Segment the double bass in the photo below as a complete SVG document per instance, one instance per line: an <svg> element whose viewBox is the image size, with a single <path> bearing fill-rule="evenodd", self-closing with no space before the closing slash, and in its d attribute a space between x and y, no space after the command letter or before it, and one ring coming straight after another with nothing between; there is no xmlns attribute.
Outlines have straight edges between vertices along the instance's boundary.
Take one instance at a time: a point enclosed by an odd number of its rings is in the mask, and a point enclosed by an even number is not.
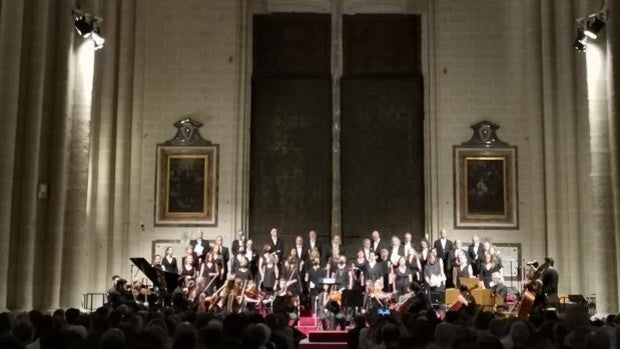
<svg viewBox="0 0 620 349"><path fill-rule="evenodd" d="M534 270L528 283L524 285L524 293L521 299L518 303L518 317L522 319L526 319L530 314L533 310L537 294L539 294L542 290L542 283L541 279L542 273L550 264L546 262Z"/></svg>

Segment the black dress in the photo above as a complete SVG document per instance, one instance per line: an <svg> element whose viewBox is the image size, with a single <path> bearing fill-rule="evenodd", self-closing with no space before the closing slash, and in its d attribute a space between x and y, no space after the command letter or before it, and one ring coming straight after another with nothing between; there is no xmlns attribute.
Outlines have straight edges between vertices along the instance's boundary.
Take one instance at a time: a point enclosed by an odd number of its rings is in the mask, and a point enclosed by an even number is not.
<svg viewBox="0 0 620 349"><path fill-rule="evenodd" d="M354 263L354 268L355 266L354 272L355 282L353 288L354 289L362 289L366 286L362 284L362 275L363 277L364 283L368 278L367 274L368 270L367 265L368 267L368 261L364 259L361 263L356 259Z"/></svg>
<svg viewBox="0 0 620 349"><path fill-rule="evenodd" d="M183 265L183 267L180 274L182 276L187 276L194 277L196 273L196 269L192 266L191 265L189 270L186 265Z"/></svg>
<svg viewBox="0 0 620 349"><path fill-rule="evenodd" d="M252 275L250 270L247 267L243 268L241 267L236 271L235 276L236 278L242 281L249 281L252 279Z"/></svg>
<svg viewBox="0 0 620 349"><path fill-rule="evenodd" d="M403 273L400 269L401 268L396 268L395 273L396 277L395 278L395 282L397 290L396 291L400 294L406 294L409 290L411 271L407 267Z"/></svg>
<svg viewBox="0 0 620 349"><path fill-rule="evenodd" d="M291 294L296 295L300 295L302 287L299 275L300 275L297 265L291 265L293 266L288 266L284 268L284 277L287 282L295 282L286 288Z"/></svg>
<svg viewBox="0 0 620 349"><path fill-rule="evenodd" d="M164 257L161 264L166 272L178 273L177 261L176 258L172 257L173 258L169 261L166 257Z"/></svg>
<svg viewBox="0 0 620 349"><path fill-rule="evenodd" d="M489 289L492 288L491 283L493 280L492 274L499 271L499 266L497 265L492 265L489 269L485 263L481 267L480 273L480 277L483 282L485 288Z"/></svg>
<svg viewBox="0 0 620 349"><path fill-rule="evenodd" d="M215 276L210 276L209 274L217 273L217 268L215 263L211 262L206 262L208 263L204 263L204 267L203 272L201 276L205 279L206 285L209 285L208 289L205 289L205 292L211 294L216 287L214 282L216 281L212 282L213 278L217 277L217 275Z"/></svg>
<svg viewBox="0 0 620 349"><path fill-rule="evenodd" d="M263 279L262 284L261 286L263 290L269 292L273 292L274 288L276 285L276 280L275 267L274 265L270 266L266 265L263 268Z"/></svg>

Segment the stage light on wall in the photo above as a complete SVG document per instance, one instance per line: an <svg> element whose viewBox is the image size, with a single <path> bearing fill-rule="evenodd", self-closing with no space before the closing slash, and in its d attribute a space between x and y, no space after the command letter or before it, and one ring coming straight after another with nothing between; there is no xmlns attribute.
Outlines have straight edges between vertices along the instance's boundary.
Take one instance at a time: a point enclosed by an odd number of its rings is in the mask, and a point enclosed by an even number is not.
<svg viewBox="0 0 620 349"><path fill-rule="evenodd" d="M91 34L93 28L91 23L88 22L85 16L81 15L78 17L76 19L74 15L74 26L78 34L86 38Z"/></svg>
<svg viewBox="0 0 620 349"><path fill-rule="evenodd" d="M88 13L84 12L79 9L75 9L71 12L74 19L74 26L78 34L85 38L91 38L93 42L93 46L95 50L99 50L103 47L105 40L101 34L99 24L104 20L100 17L98 17Z"/></svg>
<svg viewBox="0 0 620 349"><path fill-rule="evenodd" d="M597 39L598 35L599 32L604 28L605 24L605 23L602 19L597 16L592 20L588 21L588 22L584 31L585 35L592 39Z"/></svg>
<svg viewBox="0 0 620 349"><path fill-rule="evenodd" d="M585 52L586 50L586 44L587 38L584 32L584 28L578 28L577 31L577 35L575 40L573 44L573 47L576 51L581 52Z"/></svg>
<svg viewBox="0 0 620 349"><path fill-rule="evenodd" d="M605 22L607 18L607 11L605 6L599 12L591 14L585 17L579 18L576 21L579 25L576 38L573 43L573 48L578 52L586 52L588 39L593 40L597 40L598 35L605 26Z"/></svg>

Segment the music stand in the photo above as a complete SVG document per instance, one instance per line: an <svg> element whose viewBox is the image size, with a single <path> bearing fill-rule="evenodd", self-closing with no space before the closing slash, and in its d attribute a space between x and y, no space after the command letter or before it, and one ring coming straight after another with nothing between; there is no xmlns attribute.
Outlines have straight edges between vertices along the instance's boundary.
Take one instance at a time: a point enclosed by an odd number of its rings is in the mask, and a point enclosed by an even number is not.
<svg viewBox="0 0 620 349"><path fill-rule="evenodd" d="M363 307L364 303L364 296L362 291L360 290L343 290L342 293L342 303L344 307L349 307L354 308L359 307Z"/></svg>

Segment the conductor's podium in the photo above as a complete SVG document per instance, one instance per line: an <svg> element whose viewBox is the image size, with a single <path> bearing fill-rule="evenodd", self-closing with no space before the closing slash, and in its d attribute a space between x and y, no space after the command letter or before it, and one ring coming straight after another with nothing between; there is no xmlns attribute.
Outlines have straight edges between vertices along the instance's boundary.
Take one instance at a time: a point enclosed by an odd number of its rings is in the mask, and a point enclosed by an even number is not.
<svg viewBox="0 0 620 349"><path fill-rule="evenodd" d="M488 311L493 311L497 305L498 306L504 305L504 299L499 295L493 295L492 290L488 289L483 289L477 288L478 279L474 279L470 282L471 281L465 281L465 278L461 278L460 280L463 285L467 285L471 290L470 292L478 305L483 307L483 310ZM459 290L455 288L450 288L445 290L445 302L448 308L456 301L459 294ZM473 284L473 280L476 280L476 284Z"/></svg>

